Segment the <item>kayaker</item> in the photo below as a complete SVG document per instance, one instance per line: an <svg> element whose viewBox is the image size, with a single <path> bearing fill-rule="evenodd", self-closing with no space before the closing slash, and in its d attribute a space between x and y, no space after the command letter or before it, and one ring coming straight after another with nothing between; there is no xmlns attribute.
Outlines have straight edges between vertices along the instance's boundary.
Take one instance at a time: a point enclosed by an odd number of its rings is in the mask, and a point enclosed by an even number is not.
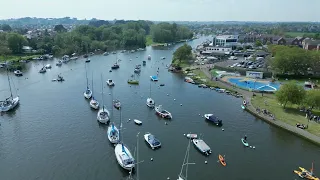
<svg viewBox="0 0 320 180"><path fill-rule="evenodd" d="M245 134L244 139L246 142L247 140L247 136Z"/></svg>

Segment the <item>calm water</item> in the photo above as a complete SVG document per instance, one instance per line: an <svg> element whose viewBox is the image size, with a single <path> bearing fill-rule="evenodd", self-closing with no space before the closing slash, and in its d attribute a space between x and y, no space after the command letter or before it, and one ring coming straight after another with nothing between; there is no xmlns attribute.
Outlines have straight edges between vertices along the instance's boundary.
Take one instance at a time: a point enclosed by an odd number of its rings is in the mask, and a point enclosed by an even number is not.
<svg viewBox="0 0 320 180"><path fill-rule="evenodd" d="M109 69L115 61L115 55L91 57L91 63L87 64L88 76L91 85L92 75L94 80L94 96L102 103L101 88L101 73L103 73L104 99L105 103L113 115L113 120L119 124L119 111L111 109L111 97L121 100L123 107L122 115L124 124L123 140L130 148L133 154L137 141L136 135L140 131L139 146L139 161L144 160L139 167L140 180L154 179L159 180L168 178L177 179L185 153L188 141L182 134L190 132L202 134L203 138L212 149L213 153L208 157L203 156L192 145L190 151L190 161L197 164L189 166L188 179L200 180L211 179L245 180L262 179L299 179L292 171L300 166L309 168L315 160L315 172L320 175L320 152L319 147L277 128L271 126L241 110L240 106L241 100L206 89L202 89L184 82L180 75L168 73L164 66L170 63L175 46L164 50L149 48L145 51L118 55L121 60L119 69L110 73ZM45 74L39 74L40 64L30 63L30 69L21 77L13 77L14 84L21 99L21 103L14 113L0 115L0 180L7 180L115 180L126 179L129 173L121 169L116 160L113 147L107 139L107 127L98 124L96 118L96 111L91 110L87 100L82 96L86 86L84 58L58 67L54 66L55 61L46 61L54 67ZM151 82L152 96L157 104L161 104L173 114L173 119L165 125L165 120L159 119L154 112L145 105L147 96L149 97L150 75L155 75L159 66L159 83ZM142 70L140 77L140 85L130 87L126 81L133 72L133 67L137 64L142 64L149 54L153 57ZM151 132L161 140L163 146L158 150L151 150L142 139L145 132ZM207 122L198 114L214 113L223 120L225 131ZM0 76L0 98L4 99L8 94L7 78L3 72ZM256 149L244 148L239 139L247 134L248 140ZM223 167L217 162L218 154L226 155L227 166ZM66 81L62 83L51 82L61 72ZM114 80L116 85L111 89L107 87L105 81L110 78ZM143 126L137 126L127 119L138 119L143 121ZM205 39L199 39L189 43L194 46ZM160 83L165 83L165 87L159 87ZM164 56L166 60L159 60ZM208 160L208 164L203 163Z"/></svg>

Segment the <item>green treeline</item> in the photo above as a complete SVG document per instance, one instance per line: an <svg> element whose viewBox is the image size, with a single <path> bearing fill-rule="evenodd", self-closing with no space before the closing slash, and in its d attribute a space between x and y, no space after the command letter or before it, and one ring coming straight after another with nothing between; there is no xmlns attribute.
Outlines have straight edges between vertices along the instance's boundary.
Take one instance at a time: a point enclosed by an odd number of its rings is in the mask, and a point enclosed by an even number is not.
<svg viewBox="0 0 320 180"><path fill-rule="evenodd" d="M43 31L40 36L34 37L30 39L24 38L23 34L15 33L12 31L4 32L0 33L0 56L16 55L24 53L23 46L30 46L40 54L43 53L51 53L55 55L60 55L76 53L85 53L99 49L103 51L113 51L119 49L125 49L144 48L146 45L146 37L148 36L152 38L153 42L158 43L169 43L192 38L193 34L187 27L175 24L164 23L154 24L149 21L144 21L124 21L121 23L110 24L106 23L100 26L98 25L102 23L91 23L92 25L80 25L68 32L62 25L56 25L53 32Z"/></svg>

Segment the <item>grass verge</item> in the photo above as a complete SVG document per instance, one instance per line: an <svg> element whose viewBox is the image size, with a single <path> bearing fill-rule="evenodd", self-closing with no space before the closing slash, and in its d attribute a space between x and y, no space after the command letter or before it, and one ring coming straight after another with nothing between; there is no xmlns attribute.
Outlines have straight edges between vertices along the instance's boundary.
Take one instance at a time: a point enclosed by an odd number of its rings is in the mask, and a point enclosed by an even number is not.
<svg viewBox="0 0 320 180"><path fill-rule="evenodd" d="M301 123L310 126L305 130L317 136L320 136L320 124L313 121L310 121L308 125L308 121L305 117L305 113L298 110L298 106L296 105L290 105L292 106L287 105L286 109L285 109L279 104L274 95L268 95L266 96L257 96L253 98L252 97L251 103L252 103L254 107L258 107L261 109L266 109L276 116L275 117L278 121L282 121L290 125L295 126L296 126L296 123ZM313 110L313 114L320 115L320 110ZM267 104L264 104L266 100Z"/></svg>
<svg viewBox="0 0 320 180"><path fill-rule="evenodd" d="M13 55L9 56L3 57L5 56L0 56L0 62L7 61L16 61L23 60L27 60L37 57L41 56L39 55L29 55L15 56L11 56Z"/></svg>

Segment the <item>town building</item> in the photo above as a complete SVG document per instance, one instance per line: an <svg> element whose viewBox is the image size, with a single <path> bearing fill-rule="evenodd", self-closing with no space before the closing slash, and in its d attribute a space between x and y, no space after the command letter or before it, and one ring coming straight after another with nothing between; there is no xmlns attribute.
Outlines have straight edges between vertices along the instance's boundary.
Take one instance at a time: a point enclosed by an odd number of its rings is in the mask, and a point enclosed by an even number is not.
<svg viewBox="0 0 320 180"><path fill-rule="evenodd" d="M221 36L217 36L213 38L213 44L214 46L227 47L231 47L236 46L238 45L238 41L239 37L238 35L219 35Z"/></svg>
<svg viewBox="0 0 320 180"><path fill-rule="evenodd" d="M302 45L303 49L308 50L318 50L319 52L320 48L320 40L315 40L307 38L302 41Z"/></svg>

